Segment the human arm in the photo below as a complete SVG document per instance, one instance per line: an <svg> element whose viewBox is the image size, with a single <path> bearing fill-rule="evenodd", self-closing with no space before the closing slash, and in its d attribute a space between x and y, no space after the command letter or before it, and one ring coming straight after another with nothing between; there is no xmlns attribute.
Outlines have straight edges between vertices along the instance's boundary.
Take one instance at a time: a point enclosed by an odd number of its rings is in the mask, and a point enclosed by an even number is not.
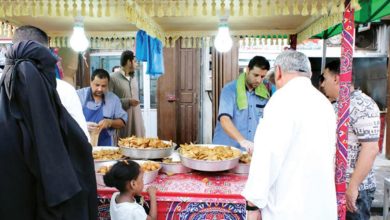
<svg viewBox="0 0 390 220"><path fill-rule="evenodd" d="M357 211L356 202L358 195L358 190L360 185L367 176L372 168L374 162L377 154L378 154L379 150L378 146L378 142L362 142L361 150L358 157L355 168L350 180L346 193L346 199L347 199L346 203L348 211L352 212Z"/></svg>
<svg viewBox="0 0 390 220"><path fill-rule="evenodd" d="M131 99L129 101L131 106L136 106L141 102L139 100Z"/></svg>
<svg viewBox="0 0 390 220"><path fill-rule="evenodd" d="M156 220L157 218L157 203L156 196L157 188L153 186L151 186L147 188L147 191L149 195L150 201L150 209L149 214L147 218L147 220Z"/></svg>
<svg viewBox="0 0 390 220"><path fill-rule="evenodd" d="M252 140L249 141L245 139L245 137L240 133L239 129L235 123L237 120L235 115L239 113L238 111L236 101L237 103L236 97L237 99L236 90L236 84L234 81L227 84L223 89L220 96L219 110L218 115L218 120L222 129L218 132L223 132L232 139L239 143L241 147L246 149L253 148ZM246 123L244 122L238 122L241 123Z"/></svg>
<svg viewBox="0 0 390 220"><path fill-rule="evenodd" d="M253 150L253 142L246 140L238 130L233 123L231 119L228 115L222 115L219 120L220 120L221 126L227 135L238 142L240 145L240 146L244 148L251 154Z"/></svg>
<svg viewBox="0 0 390 220"><path fill-rule="evenodd" d="M109 119L111 120L111 124L109 120L107 123L108 125L112 125L109 127L116 129L124 127L127 122L128 118L128 116L127 112L124 111L122 107L119 99L114 93L110 93L110 101L109 105L113 108L110 108L110 112L106 114L105 115L105 119Z"/></svg>
<svg viewBox="0 0 390 220"><path fill-rule="evenodd" d="M244 139L245 139L238 130L233 123L230 117L226 115L222 115L219 120L220 120L221 125L226 134L230 137L238 142Z"/></svg>
<svg viewBox="0 0 390 220"><path fill-rule="evenodd" d="M355 164L349 164L353 169L346 192L346 200L347 210L353 212L356 210L356 202L359 192L360 185L369 174L372 168L376 156L379 150L378 145L380 129L380 116L379 109L374 101L371 99L362 96L357 98L364 100L358 104L352 101L351 108L351 116L350 125L360 144L360 152L358 152Z"/></svg>
<svg viewBox="0 0 390 220"><path fill-rule="evenodd" d="M121 119L110 119L104 118L106 119L101 120L98 124L99 129L101 130L107 128L105 129L111 128L118 129L124 127L125 125L124 121Z"/></svg>

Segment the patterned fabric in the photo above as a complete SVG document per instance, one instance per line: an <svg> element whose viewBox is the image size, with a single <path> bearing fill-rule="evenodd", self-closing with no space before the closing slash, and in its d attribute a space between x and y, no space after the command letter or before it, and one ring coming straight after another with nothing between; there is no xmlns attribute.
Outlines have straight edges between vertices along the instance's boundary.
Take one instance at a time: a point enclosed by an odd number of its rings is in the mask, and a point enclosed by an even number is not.
<svg viewBox="0 0 390 220"><path fill-rule="evenodd" d="M157 220L181 220L185 219L198 220L210 220L214 219L235 220L246 220L245 200L243 203L210 202L193 202L171 201L158 201L157 212ZM98 220L111 220L109 209L110 203L111 198L103 198L98 195L98 205L99 209L98 216Z"/></svg>
<svg viewBox="0 0 390 220"><path fill-rule="evenodd" d="M247 175L243 175L225 172L216 173L198 172L193 172L189 173L177 174L171 176L164 174L159 174L155 180L149 184L145 185L143 194L148 201L148 196L146 192L147 187L152 185L158 188L157 204L158 220L170 220L193 219L193 220L208 219L244 220L246 215L245 204L245 200L240 194L247 180ZM99 206L98 220L110 220L109 207L112 194L117 191L115 188L103 187L98 188L98 208Z"/></svg>
<svg viewBox="0 0 390 220"><path fill-rule="evenodd" d="M338 220L344 220L346 216L346 199L345 195L346 189L346 179L348 139L349 108L350 104L350 89L352 74L354 35L355 31L354 24L354 10L352 9L350 1L347 0L342 23L343 27L342 36L340 65L340 80L339 103L338 121L337 130L337 142L336 165L336 173L335 178L338 212Z"/></svg>
<svg viewBox="0 0 390 220"><path fill-rule="evenodd" d="M351 93L350 100L350 125L348 128L348 167L346 171L346 179L347 183L348 183L355 168L359 153L361 149L361 142L374 142L379 141L380 131L380 112L378 107L374 100L359 90L356 90ZM373 170L371 170L360 186L359 191L376 188L375 179Z"/></svg>

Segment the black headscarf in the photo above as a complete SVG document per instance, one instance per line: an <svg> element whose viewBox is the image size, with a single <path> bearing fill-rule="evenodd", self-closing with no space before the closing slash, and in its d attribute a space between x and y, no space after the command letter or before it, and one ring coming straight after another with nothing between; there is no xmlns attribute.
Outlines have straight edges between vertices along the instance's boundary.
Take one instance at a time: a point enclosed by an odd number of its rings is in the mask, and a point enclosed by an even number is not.
<svg viewBox="0 0 390 220"><path fill-rule="evenodd" d="M12 129L0 134L0 167L9 165L11 171L3 172L0 168L0 188L6 195L6 189L12 190L18 188L25 194L20 197L8 201L8 210L0 208L0 216L4 218L3 211L10 213L15 217L15 212L19 212L20 219L96 219L97 214L96 199L96 186L91 148L82 130L65 109L62 105L56 90L55 67L57 60L51 53L49 49L38 43L31 41L26 41L13 45L6 53L6 64L0 86L0 126ZM32 204L24 203L18 200L32 201ZM12 171L18 173L19 178ZM19 207L24 205L33 207ZM5 202L0 200L0 205ZM27 210L24 215L22 210ZM27 195L26 191L31 191Z"/></svg>

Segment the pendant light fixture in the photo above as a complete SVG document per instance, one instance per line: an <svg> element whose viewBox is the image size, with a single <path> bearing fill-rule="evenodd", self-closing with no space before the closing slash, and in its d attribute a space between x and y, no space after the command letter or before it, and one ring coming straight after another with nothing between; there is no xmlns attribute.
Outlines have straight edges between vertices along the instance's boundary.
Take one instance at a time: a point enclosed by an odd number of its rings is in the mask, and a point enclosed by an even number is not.
<svg viewBox="0 0 390 220"><path fill-rule="evenodd" d="M74 24L72 36L70 38L70 45L73 50L77 52L84 52L89 46L89 42L85 34L84 28L83 17L79 15L75 17L75 24Z"/></svg>
<svg viewBox="0 0 390 220"><path fill-rule="evenodd" d="M228 23L228 17L226 16L220 18L220 22L218 28L218 32L216 36L214 41L214 45L217 51L221 53L224 53L230 51L232 47L233 43L232 38L231 39Z"/></svg>

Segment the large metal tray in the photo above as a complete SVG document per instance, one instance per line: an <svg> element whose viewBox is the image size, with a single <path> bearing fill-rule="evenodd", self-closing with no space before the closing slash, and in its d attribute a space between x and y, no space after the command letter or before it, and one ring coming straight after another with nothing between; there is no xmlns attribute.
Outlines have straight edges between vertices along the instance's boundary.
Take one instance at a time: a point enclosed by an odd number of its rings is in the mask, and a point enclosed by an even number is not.
<svg viewBox="0 0 390 220"><path fill-rule="evenodd" d="M228 160L216 161L198 160L190 158L184 156L180 153L181 163L185 166L192 169L202 171L212 172L223 171L231 169L237 166L239 161L240 155L235 158L229 159ZM212 145L200 144L196 146L209 147L224 146L222 145ZM180 152L180 148L179 151Z"/></svg>
<svg viewBox="0 0 390 220"><path fill-rule="evenodd" d="M120 147L122 154L129 157L133 159L158 159L168 157L171 155L176 146L176 144L172 142L172 146L168 148L157 149L151 148L142 148L124 147ZM163 142L169 143L169 141L165 141Z"/></svg>

